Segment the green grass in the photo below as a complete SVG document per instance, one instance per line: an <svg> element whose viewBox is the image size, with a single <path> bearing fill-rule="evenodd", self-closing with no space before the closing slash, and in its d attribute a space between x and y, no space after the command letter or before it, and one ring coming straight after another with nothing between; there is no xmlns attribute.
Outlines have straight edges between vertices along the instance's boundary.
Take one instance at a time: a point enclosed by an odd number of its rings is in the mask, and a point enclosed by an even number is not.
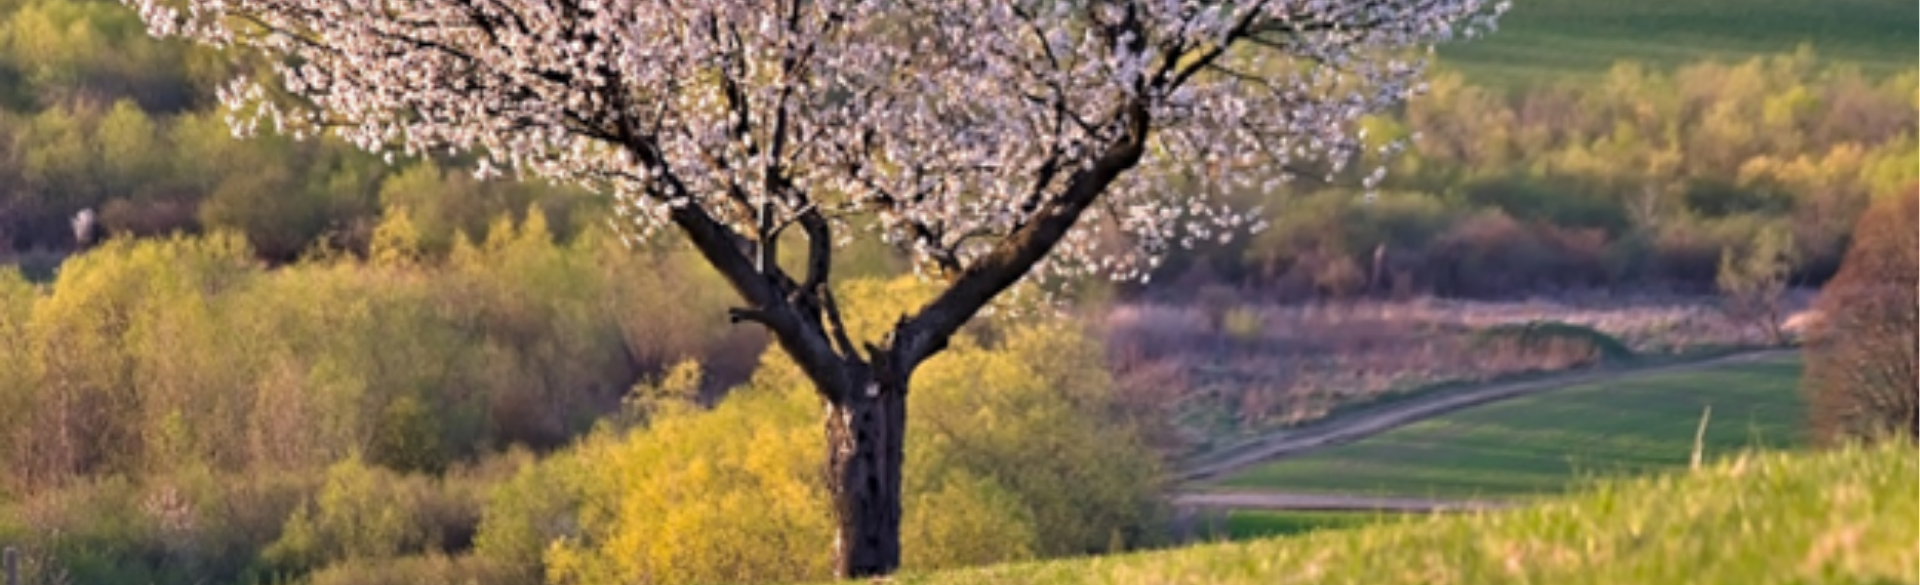
<svg viewBox="0 0 1920 585"><path fill-rule="evenodd" d="M1515 0L1493 36L1441 46L1440 60L1463 70L1471 81L1508 87L1604 72L1617 61L1632 60L1663 69L1703 59L1744 60L1750 57L1792 52L1804 43L1825 59L1856 64L1869 74L1886 74L1915 67L1920 9L1907 0Z"/></svg>
<svg viewBox="0 0 1920 585"><path fill-rule="evenodd" d="M1349 583L1375 585L1679 583L1745 585L1833 583L1892 584L1920 582L1920 500L1920 468L1912 442L1868 448L1851 448L1822 453L1769 453L1727 461L1699 472L1601 483L1585 493L1523 509L1463 516L1425 516L1363 529L1316 532L1307 536L1205 545L1176 550L1003 566L901 577L896 582L935 585L983 583L1085 584L1194 584Z"/></svg>
<svg viewBox="0 0 1920 585"><path fill-rule="evenodd" d="M1386 522L1400 518L1401 514L1381 512L1300 511L1232 510L1227 513L1224 524L1225 538L1236 540L1267 537L1300 535L1326 530L1348 529Z"/></svg>
<svg viewBox="0 0 1920 585"><path fill-rule="evenodd" d="M1557 493L1587 477L1641 473L1690 464L1696 429L1706 406L1713 410L1704 442L1706 456L1724 455L1748 447L1791 447L1802 443L1804 403L1797 389L1800 366L1797 358L1736 364L1687 372L1632 376L1522 397L1444 415L1351 443L1260 466L1223 480L1225 486L1300 492L1357 493L1419 497L1506 497Z"/></svg>

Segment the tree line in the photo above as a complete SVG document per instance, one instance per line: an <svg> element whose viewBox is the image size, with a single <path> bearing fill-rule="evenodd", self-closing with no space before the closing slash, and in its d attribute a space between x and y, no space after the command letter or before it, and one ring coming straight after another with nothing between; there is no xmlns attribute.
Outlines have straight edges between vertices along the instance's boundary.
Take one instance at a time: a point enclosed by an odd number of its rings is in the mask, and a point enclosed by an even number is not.
<svg viewBox="0 0 1920 585"><path fill-rule="evenodd" d="M1649 288L1712 292L1723 255L1741 259L1763 246L1785 247L1794 261L1793 282L1817 286L1836 271L1854 222L1873 198L1896 195L1917 176L1915 71L1879 80L1822 60L1806 50L1734 63L1702 62L1665 72L1628 63L1615 66L1598 85L1569 82L1504 91L1468 85L1455 73L1436 74L1427 95L1409 102L1398 116L1376 118L1372 134L1385 140L1409 137L1413 145L1394 159L1378 191L1308 186L1281 196L1246 195L1247 204L1264 204L1270 228L1250 239L1211 246L1171 268L1173 277L1195 270L1194 283L1226 279L1283 299L1338 298L1362 294L1433 294L1472 297L1502 297L1580 288Z"/></svg>

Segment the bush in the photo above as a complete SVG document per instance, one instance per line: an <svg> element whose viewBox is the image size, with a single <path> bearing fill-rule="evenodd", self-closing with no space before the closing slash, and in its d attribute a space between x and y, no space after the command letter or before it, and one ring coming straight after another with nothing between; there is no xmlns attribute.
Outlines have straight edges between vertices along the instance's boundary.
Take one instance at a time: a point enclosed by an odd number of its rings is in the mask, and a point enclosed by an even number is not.
<svg viewBox="0 0 1920 585"><path fill-rule="evenodd" d="M310 575L300 583L307 585L492 585L526 583L538 583L537 579L527 580L502 570L499 566L483 558L465 555L457 556L438 553L393 558L354 559L328 566Z"/></svg>
<svg viewBox="0 0 1920 585"><path fill-rule="evenodd" d="M446 451L441 443L441 433L436 419L420 399L413 396L402 396L389 403L383 411L375 427L368 456L370 462L400 472L421 472L437 474L444 470L449 462Z"/></svg>
<svg viewBox="0 0 1920 585"><path fill-rule="evenodd" d="M38 553L42 574L63 574L80 583L125 583L157 581L161 578L166 549L155 517L140 510L140 489L121 477L97 481L77 482L58 492L45 494L0 510L0 518L15 518L14 534L5 534L6 526L0 526L0 536L8 539L9 544L17 542Z"/></svg>
<svg viewBox="0 0 1920 585"><path fill-rule="evenodd" d="M1619 362L1631 360L1634 356L1633 351L1615 337L1590 327L1555 321L1535 321L1522 324L1499 325L1474 332L1470 346L1481 360L1503 360L1537 363L1545 361L1544 369L1549 371L1605 362Z"/></svg>
<svg viewBox="0 0 1920 585"><path fill-rule="evenodd" d="M348 560L375 560L414 554L464 548L471 539L480 514L481 497L452 482L415 474L401 474L349 458L327 469L325 484L314 498L290 514L279 538L261 552L261 559L276 571L304 572Z"/></svg>
<svg viewBox="0 0 1920 585"><path fill-rule="evenodd" d="M519 466L514 475L496 485L487 498L476 538L474 556L481 558L515 582L541 582L544 575L543 557L551 544L579 538L582 493L578 482L589 475L578 467L589 463L574 451L566 451L537 463L527 462ZM579 449L591 449L597 439L590 437Z"/></svg>
<svg viewBox="0 0 1920 585"><path fill-rule="evenodd" d="M1786 335L1782 327L1787 309L1785 295L1796 260L1790 233L1778 228L1762 230L1743 251L1730 247L1723 250L1716 276L1716 286L1722 295L1724 306L1730 321L1760 328L1769 344L1779 345L1786 344Z"/></svg>
<svg viewBox="0 0 1920 585"><path fill-rule="evenodd" d="M1917 303L1915 284L1920 278L1920 243L1916 215L1920 215L1920 189L1910 188L1904 195L1879 200L1861 219L1838 275L1823 288L1814 306L1821 318L1809 332L1803 388L1809 396L1814 436L1828 444L1849 439L1902 435L1913 437L1920 429L1920 409L1916 377L1920 372L1916 355Z"/></svg>
<svg viewBox="0 0 1920 585"><path fill-rule="evenodd" d="M1591 287L1603 284L1610 274L1604 231L1588 228L1566 228L1550 224L1523 223L1499 210L1487 210L1466 218L1435 239L1428 248L1423 262L1433 289L1440 294L1478 298L1509 298L1532 291Z"/></svg>
<svg viewBox="0 0 1920 585"><path fill-rule="evenodd" d="M580 500L578 537L553 542L545 559L549 578L560 583L650 582L655 583L767 582L821 579L830 575L826 551L833 532L821 476L816 400L808 387L789 391L758 376L748 388L736 390L712 412L700 412L691 403L677 409L655 409L647 427L623 436L601 433L563 457L579 461L566 467L559 486L546 486L546 492L572 490ZM488 526L545 524L544 518L488 521Z"/></svg>
<svg viewBox="0 0 1920 585"><path fill-rule="evenodd" d="M26 548L30 564L25 583L121 583L249 582L259 576L256 564L260 546L276 538L288 513L314 490L314 483L303 477L288 475L215 475L202 468L188 468L137 484L121 478L78 482L0 507L0 543Z"/></svg>
<svg viewBox="0 0 1920 585"><path fill-rule="evenodd" d="M750 382L707 411L676 393L656 393L647 400L645 425L623 433L608 428L568 451L525 471L490 500L479 539L480 555L516 576L542 573L560 583L643 582L655 583L796 581L828 578L828 552L834 529L823 479L819 401L810 383L782 355L771 352ZM1146 544L1157 527L1158 464L1114 398L1101 345L1071 328L996 323L991 332L998 342L987 346L970 334L957 337L949 350L923 365L913 384L914 429L907 439L903 529L905 564L919 570L1038 557L1094 553ZM845 297L903 303L918 288L909 281L849 285ZM851 303L870 310L847 316L855 333L874 331L890 309L866 303Z"/></svg>

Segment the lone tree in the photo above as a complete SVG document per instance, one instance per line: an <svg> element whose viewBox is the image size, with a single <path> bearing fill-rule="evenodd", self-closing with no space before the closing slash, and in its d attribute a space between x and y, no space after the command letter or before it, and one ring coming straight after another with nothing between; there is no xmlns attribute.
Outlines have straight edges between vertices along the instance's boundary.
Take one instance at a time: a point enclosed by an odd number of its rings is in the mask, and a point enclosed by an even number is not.
<svg viewBox="0 0 1920 585"><path fill-rule="evenodd" d="M1904 193L1875 201L1857 223L1851 244L1836 275L1824 286L1814 305L1819 317L1809 333L1803 388L1808 395L1815 438L1826 443L1855 439L1874 439L1892 436L1914 437L1920 430L1920 351L1915 344L1920 324L1920 292L1915 289L1920 277L1920 188L1911 187Z"/></svg>
<svg viewBox="0 0 1920 585"><path fill-rule="evenodd" d="M1791 232L1783 227L1769 227L1761 230L1741 250L1729 247L1722 249L1716 278L1716 286L1722 294L1726 314L1738 324L1758 327L1766 337L1766 343L1778 346L1788 344L1787 335L1783 326L1787 316L1786 295L1790 277L1797 261Z"/></svg>
<svg viewBox="0 0 1920 585"><path fill-rule="evenodd" d="M845 578L888 573L898 565L902 451L909 379L962 325L1028 274L1143 277L1152 257L1171 245L1227 235L1253 222L1214 198L1225 190L1266 186L1299 170L1332 175L1368 148L1356 122L1417 92L1422 63L1414 52L1430 43L1489 30L1502 7L1483 0L1086 0L687 0L122 0L137 8L153 34L260 50L274 58L270 74L235 80L220 91L243 133L265 124L298 137L330 131L367 150L385 152L470 151L480 156L479 174L512 173L589 186L613 196L627 235L640 238L672 225L723 275L742 300L730 319L762 325L814 383L826 406L828 481L837 518L836 567ZM851 340L829 287L835 245L865 235L905 250L944 289L877 340ZM782 243L803 251L798 267L779 264Z"/></svg>

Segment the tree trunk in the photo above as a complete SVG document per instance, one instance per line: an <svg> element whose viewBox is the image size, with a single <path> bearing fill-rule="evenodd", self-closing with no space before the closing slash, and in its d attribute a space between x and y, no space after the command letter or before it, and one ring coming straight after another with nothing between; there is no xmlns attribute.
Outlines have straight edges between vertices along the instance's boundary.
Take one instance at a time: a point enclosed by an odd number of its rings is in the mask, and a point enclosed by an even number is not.
<svg viewBox="0 0 1920 585"><path fill-rule="evenodd" d="M855 388L827 406L828 478L838 530L834 546L836 575L846 580L891 574L900 564L901 478L905 424L906 376L879 371L868 371L852 377Z"/></svg>

